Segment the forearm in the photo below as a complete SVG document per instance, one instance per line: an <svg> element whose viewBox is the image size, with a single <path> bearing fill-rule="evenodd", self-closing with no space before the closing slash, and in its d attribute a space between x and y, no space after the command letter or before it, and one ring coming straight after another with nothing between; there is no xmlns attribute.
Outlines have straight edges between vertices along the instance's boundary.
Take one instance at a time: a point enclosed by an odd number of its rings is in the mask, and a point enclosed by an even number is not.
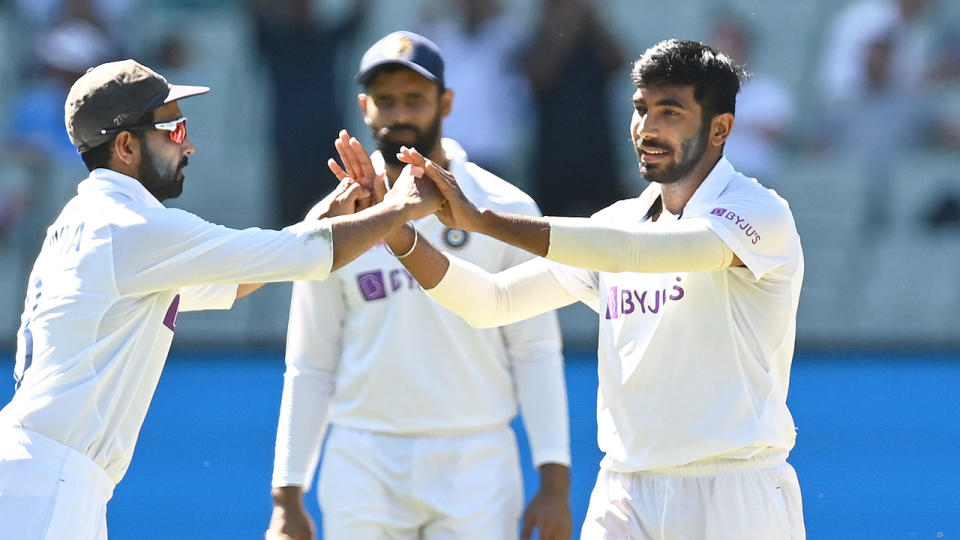
<svg viewBox="0 0 960 540"><path fill-rule="evenodd" d="M482 209L479 218L476 231L525 250L538 256L545 256L548 251L550 239L550 224L547 217L500 213L487 209Z"/></svg>
<svg viewBox="0 0 960 540"><path fill-rule="evenodd" d="M410 219L410 215L404 206L397 204L381 203L351 215L329 218L332 232L333 258L332 270L336 270L352 261L357 257L368 250L377 242Z"/></svg>
<svg viewBox="0 0 960 540"><path fill-rule="evenodd" d="M684 220L662 225L651 223L621 225L601 222L593 219L577 218L549 218L549 250L544 257L565 265L605 272L637 272L650 273L715 271L729 267L737 261L732 251L703 219Z"/></svg>
<svg viewBox="0 0 960 540"><path fill-rule="evenodd" d="M424 289L433 289L440 282L447 272L449 265L449 260L444 253L438 250L424 238L420 237L412 226L402 226L383 239L392 252L399 255L409 254L399 259ZM416 245L413 244L416 238Z"/></svg>

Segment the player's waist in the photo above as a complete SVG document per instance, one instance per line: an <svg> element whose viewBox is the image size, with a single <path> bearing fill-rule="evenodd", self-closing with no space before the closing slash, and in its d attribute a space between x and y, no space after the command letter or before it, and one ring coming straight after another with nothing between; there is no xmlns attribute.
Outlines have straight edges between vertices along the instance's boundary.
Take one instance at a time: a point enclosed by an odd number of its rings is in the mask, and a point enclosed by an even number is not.
<svg viewBox="0 0 960 540"><path fill-rule="evenodd" d="M115 483L108 473L88 456L75 449L38 432L21 426L3 426L0 430L3 434L0 438L6 439L9 435L9 441L28 450L31 456L36 459L56 460L62 463L64 468L75 471L91 481L106 504L112 496Z"/></svg>
<svg viewBox="0 0 960 540"><path fill-rule="evenodd" d="M430 419L392 418L388 416L377 417L354 414L340 414L332 413L330 419L331 425L353 430L362 431L396 437L459 437L492 432L507 428L514 414L492 417L481 421L475 418L461 421L441 419Z"/></svg>
<svg viewBox="0 0 960 540"><path fill-rule="evenodd" d="M770 447L746 448L720 456L713 456L675 465L645 465L629 462L619 462L608 455L601 464L602 468L622 473L650 475L679 476L712 476L754 468L764 468L785 463L789 453L788 449Z"/></svg>

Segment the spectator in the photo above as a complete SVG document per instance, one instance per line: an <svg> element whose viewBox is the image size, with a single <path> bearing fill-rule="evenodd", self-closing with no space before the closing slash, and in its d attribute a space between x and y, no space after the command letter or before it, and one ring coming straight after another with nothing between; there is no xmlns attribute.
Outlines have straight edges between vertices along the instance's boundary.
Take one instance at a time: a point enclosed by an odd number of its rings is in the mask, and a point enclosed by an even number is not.
<svg viewBox="0 0 960 540"><path fill-rule="evenodd" d="M333 143L344 123L345 97L341 85L334 81L338 56L356 31L366 11L367 0L354 1L352 10L339 22L324 25L313 11L310 0L259 0L252 5L258 47L269 72L272 89L273 144L275 163L274 181L279 224L301 221L313 203L330 189L326 159L335 152Z"/></svg>
<svg viewBox="0 0 960 540"><path fill-rule="evenodd" d="M794 100L786 85L771 75L751 69L752 54L755 44L755 37L750 31L743 19L729 15L721 15L712 26L712 45L725 52L742 65L746 65L752 74L742 85L736 100L736 123L725 144L724 153L732 162L737 163L744 174L774 183L782 157L782 148L795 115Z"/></svg>
<svg viewBox="0 0 960 540"><path fill-rule="evenodd" d="M922 17L933 0L862 0L844 9L830 27L826 38L824 51L819 70L821 89L824 97L829 104L838 106L858 99L868 92L871 84L867 70L868 58L879 34L887 34L889 41L891 66L897 77L893 84L903 90L916 91L924 87L929 76L930 64L931 32Z"/></svg>
<svg viewBox="0 0 960 540"><path fill-rule="evenodd" d="M622 66L623 60L620 48L602 22L596 6L589 0L544 0L532 43L525 57L525 70L530 83L538 116L531 172L535 182L535 197L545 215L565 215L584 216L599 210L622 197L618 186L608 110L607 81ZM585 190L585 182L591 187Z"/></svg>
<svg viewBox="0 0 960 540"><path fill-rule="evenodd" d="M71 20L58 25L40 37L36 47L36 55L40 69L40 78L15 99L4 132L4 145L12 157L32 165L42 165L49 161L72 164L76 162L76 149L70 141L65 130L63 104L72 83L90 67L115 58L116 52L109 39L99 28L84 20Z"/></svg>
<svg viewBox="0 0 960 540"><path fill-rule="evenodd" d="M500 0L459 0L452 2L453 14L442 19L424 31L445 53L445 57L458 59L446 65L445 82L456 94L456 105L444 122L444 131L470 149L471 160L500 176L507 175L507 180L513 180L508 173L522 138L520 127L527 124L531 105L527 82L519 64L519 51L525 39L525 31L517 19L505 10Z"/></svg>

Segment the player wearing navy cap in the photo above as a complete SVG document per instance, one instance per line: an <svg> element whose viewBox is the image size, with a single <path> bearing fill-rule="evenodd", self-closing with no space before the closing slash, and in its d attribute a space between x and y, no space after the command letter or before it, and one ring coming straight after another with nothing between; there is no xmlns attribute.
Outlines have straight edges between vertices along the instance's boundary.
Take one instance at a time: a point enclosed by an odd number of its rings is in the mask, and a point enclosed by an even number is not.
<svg viewBox="0 0 960 540"><path fill-rule="evenodd" d="M558 325L553 312L499 329L477 330L430 299L382 244L336 271L325 282L299 281L294 284L286 353L287 364L278 433L273 483L275 508L267 538L312 539L314 528L302 506L302 492L311 486L325 430L329 425L318 490L325 538L507 539L516 537L524 502L517 444L509 424L519 405L529 437L534 462L541 474L540 489L524 515L524 537L536 528L544 540L569 538L571 527L568 494L570 456L566 399ZM403 166L395 157L402 144L413 146L456 172L463 188L484 205L508 212L539 216L537 207L525 193L472 163L457 142L441 137L442 120L450 111L454 95L444 84L444 62L435 44L412 32L395 32L376 42L363 56L357 80L364 88L357 101L379 149L370 159L357 141L344 134L336 144L351 174L360 181L396 180ZM432 216L416 221L424 237L494 272L529 259L530 254L484 235L447 227ZM350 148L357 150L357 160L350 159ZM346 175L334 162L335 173Z"/></svg>
<svg viewBox="0 0 960 540"><path fill-rule="evenodd" d="M411 176L402 177L387 197L390 202L349 216L305 221L278 231L256 229L236 230L215 225L185 211L163 207L162 201L179 196L182 190L188 158L195 151L178 100L207 92L207 87L170 85L160 74L130 59L95 66L73 84L65 104L66 129L90 172L49 229L30 275L18 337L15 371L16 393L0 414L0 537L13 539L90 540L107 539L106 504L129 465L138 435L170 347L180 310L224 309L259 285L242 283L323 278L365 251L386 232L406 221L432 213L440 203L433 186L421 194ZM361 188L344 184L316 207L315 215L343 205L355 211L370 195Z"/></svg>

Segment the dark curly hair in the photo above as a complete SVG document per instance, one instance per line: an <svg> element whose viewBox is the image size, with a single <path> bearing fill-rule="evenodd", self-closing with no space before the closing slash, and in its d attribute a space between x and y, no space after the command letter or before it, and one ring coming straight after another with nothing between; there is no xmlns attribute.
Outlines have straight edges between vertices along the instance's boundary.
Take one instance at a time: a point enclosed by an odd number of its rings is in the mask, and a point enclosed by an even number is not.
<svg viewBox="0 0 960 540"><path fill-rule="evenodd" d="M704 120L725 113L735 114L736 95L739 91L741 82L748 77L746 71L725 54L699 42L674 39L669 39L658 43L646 50L633 66L631 76L634 84L639 88L650 86L693 86L695 100L702 106Z"/></svg>

